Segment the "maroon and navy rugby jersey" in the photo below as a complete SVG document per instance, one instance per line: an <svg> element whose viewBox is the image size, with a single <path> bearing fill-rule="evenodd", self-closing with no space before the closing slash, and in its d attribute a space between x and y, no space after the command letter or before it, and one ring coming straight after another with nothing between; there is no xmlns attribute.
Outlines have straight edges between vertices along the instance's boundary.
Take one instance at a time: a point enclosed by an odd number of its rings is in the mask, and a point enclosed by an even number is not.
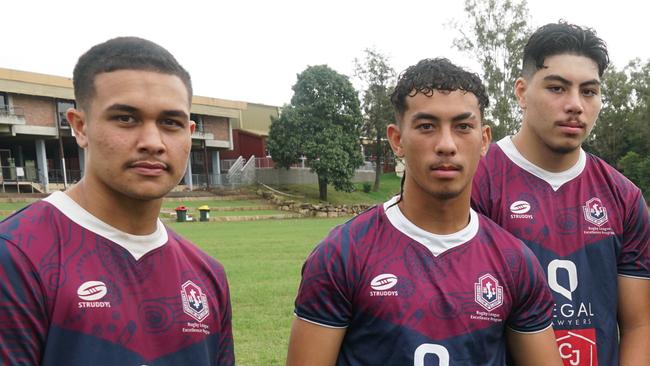
<svg viewBox="0 0 650 366"><path fill-rule="evenodd" d="M303 267L301 282L294 312L301 319L327 327L347 328L336 365L504 365L506 350L505 331L507 326L518 332L538 332L550 326L553 304L541 267L530 250L518 240L489 220L471 210L469 225L459 232L449 235L432 235L405 219L394 199L369 210L333 230L308 257Z"/></svg>
<svg viewBox="0 0 650 366"><path fill-rule="evenodd" d="M650 224L647 207L640 190L621 174L600 159L583 151L574 167L562 173L548 172L527 161L517 150L510 138L506 137L490 147L488 153L479 165L473 184L473 204L476 209L522 240L536 255L546 272L556 303L553 318L559 349L566 365L617 365L618 359L617 303L618 297L617 276L625 276L650 280Z"/></svg>
<svg viewBox="0 0 650 366"><path fill-rule="evenodd" d="M22 365L65 366L84 365L104 366L179 365L233 365L234 360L229 292L223 267L192 244L166 228L158 221L158 229L151 235L135 236L120 231L95 218L63 193L58 192L10 216L0 224L0 365Z"/></svg>

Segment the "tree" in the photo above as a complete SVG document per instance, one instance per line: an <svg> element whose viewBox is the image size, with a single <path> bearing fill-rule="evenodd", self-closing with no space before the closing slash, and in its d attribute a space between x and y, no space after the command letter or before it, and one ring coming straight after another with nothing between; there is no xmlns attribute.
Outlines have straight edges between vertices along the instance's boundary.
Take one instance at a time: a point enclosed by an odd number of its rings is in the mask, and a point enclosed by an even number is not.
<svg viewBox="0 0 650 366"><path fill-rule="evenodd" d="M602 99L602 108L598 120L584 145L586 150L598 156L614 166L617 162L628 150L629 129L634 119L635 107L632 98L633 88L626 70L618 71L612 66L603 74L601 91Z"/></svg>
<svg viewBox="0 0 650 366"><path fill-rule="evenodd" d="M619 72L613 65L606 71L602 78L602 93L603 106L596 124L585 144L585 149L599 156L612 165L616 166L620 159L630 151L634 151L642 156L650 156L650 122L650 70L650 60L643 66L639 60L634 60Z"/></svg>
<svg viewBox="0 0 650 366"><path fill-rule="evenodd" d="M327 200L327 185L332 183L336 190L349 191L353 190L352 179L355 171L363 162L360 150L359 136L362 119L359 102L356 91L348 79L325 65L310 66L298 75L296 83L293 87L294 94L289 105L285 107L279 118L272 121L269 134L268 147L274 161L281 167L288 168L303 156L307 158L306 163L318 177L319 193L320 200Z"/></svg>
<svg viewBox="0 0 650 366"><path fill-rule="evenodd" d="M493 129L493 138L497 140L504 136L515 133L518 129L521 117L521 113L514 94L514 83L521 73L521 61L525 44L531 31L528 25L528 8L525 0L519 2L515 0L466 0L464 9L469 21L454 24L455 28L460 32L461 36L454 40L454 46L459 50L470 54L472 58L479 60L482 70L482 78L491 102L484 118Z"/></svg>
<svg viewBox="0 0 650 366"><path fill-rule="evenodd" d="M618 161L618 165L624 175L636 184L642 191L646 199L650 198L650 156L643 157L633 151L630 151Z"/></svg>
<svg viewBox="0 0 650 366"><path fill-rule="evenodd" d="M382 167L385 155L384 151L388 151L386 140L386 126L393 121L394 116L390 98L395 80L395 71L389 64L388 57L374 49L364 49L365 57L363 61L355 58L355 76L362 81L364 89L362 93L362 101L364 116L362 129L364 136L375 141L375 179L373 188L375 192L379 190Z"/></svg>

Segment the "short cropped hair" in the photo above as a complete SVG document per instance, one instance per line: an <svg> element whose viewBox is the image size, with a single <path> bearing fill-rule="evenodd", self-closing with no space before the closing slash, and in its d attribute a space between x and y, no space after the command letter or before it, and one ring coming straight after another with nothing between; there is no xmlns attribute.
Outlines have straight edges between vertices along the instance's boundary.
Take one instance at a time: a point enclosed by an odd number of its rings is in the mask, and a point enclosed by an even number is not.
<svg viewBox="0 0 650 366"><path fill-rule="evenodd" d="M547 57L563 54L571 54L588 57L596 63L598 67L599 76L602 76L609 63L609 58L606 43L596 35L595 31L589 28L585 28L561 21L560 22L547 24L537 29L530 37L524 49L522 68L522 76L529 78L537 71L544 67L544 62Z"/></svg>
<svg viewBox="0 0 650 366"><path fill-rule="evenodd" d="M477 99L482 117L489 104L489 99L484 86L479 76L455 65L446 58L435 58L433 59L424 59L420 61L415 65L409 67L399 75L397 84L391 96L391 101L393 105L398 122L402 118L407 108L407 103L406 98L415 96L416 94L421 93L427 96L432 96L435 90L453 91L460 90L466 92L473 93Z"/></svg>
<svg viewBox="0 0 650 366"><path fill-rule="evenodd" d="M76 102L83 108L87 108L91 99L95 96L95 78L98 74L121 70L135 70L150 71L177 76L181 79L187 89L189 101L191 104L192 92L192 86L190 74L183 68L169 51L154 42L135 37L118 37L94 46L80 57L73 71L73 83Z"/></svg>

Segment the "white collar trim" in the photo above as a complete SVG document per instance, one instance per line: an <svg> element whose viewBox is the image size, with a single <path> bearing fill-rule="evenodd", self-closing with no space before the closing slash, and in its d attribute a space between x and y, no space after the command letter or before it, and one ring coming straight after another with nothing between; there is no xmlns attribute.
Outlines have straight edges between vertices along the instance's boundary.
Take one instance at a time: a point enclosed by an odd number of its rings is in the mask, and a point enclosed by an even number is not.
<svg viewBox="0 0 650 366"><path fill-rule="evenodd" d="M43 200L54 206L71 220L84 228L93 232L125 248L137 261L147 253L165 244L168 240L167 230L158 218L156 230L152 234L144 235L133 235L122 231L102 221L88 212L66 194L62 192L54 192Z"/></svg>
<svg viewBox="0 0 650 366"><path fill-rule="evenodd" d="M424 230L414 224L405 217L396 203L399 196L395 196L383 204L383 208L389 221L396 229L417 242L428 248L431 252L436 257L448 250L463 244L475 237L479 228L479 219L477 214L474 210L470 208L470 221L466 227L455 233L443 235L434 234Z"/></svg>
<svg viewBox="0 0 650 366"><path fill-rule="evenodd" d="M549 172L534 164L525 158L517 149L512 141L511 136L506 136L497 142L498 145L509 159L516 165L533 175L545 181L556 191L564 184L579 176L583 171L586 165L586 154L581 147L578 160L574 166L562 172Z"/></svg>

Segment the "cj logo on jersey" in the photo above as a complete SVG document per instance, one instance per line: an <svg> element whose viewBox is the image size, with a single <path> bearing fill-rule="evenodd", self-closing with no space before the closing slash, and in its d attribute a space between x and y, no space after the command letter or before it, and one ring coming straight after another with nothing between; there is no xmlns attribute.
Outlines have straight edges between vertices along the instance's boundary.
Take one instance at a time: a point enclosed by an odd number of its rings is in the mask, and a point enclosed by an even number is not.
<svg viewBox="0 0 650 366"><path fill-rule="evenodd" d="M398 284L398 278L393 274L388 273L384 273L377 276L372 279L370 285L373 290L374 291L370 291L370 296L398 296L398 291L388 291Z"/></svg>
<svg viewBox="0 0 650 366"><path fill-rule="evenodd" d="M555 330L556 340L564 365L569 366L587 365L592 366L598 366L597 348L595 340L596 338L594 327L588 329L560 330Z"/></svg>
<svg viewBox="0 0 650 366"><path fill-rule="evenodd" d="M201 288L188 279L181 287L181 295L183 306L183 311L188 315L195 319L196 321L201 322L209 315L209 308L206 295L202 292Z"/></svg>
<svg viewBox="0 0 650 366"><path fill-rule="evenodd" d="M77 290L77 294L80 299L85 301L78 302L78 308L104 308L111 307L110 302L104 302L96 301L103 298L108 292L107 286L103 282L99 281L87 281L80 285Z"/></svg>
<svg viewBox="0 0 650 366"><path fill-rule="evenodd" d="M477 283L475 283L475 301L485 309L490 312L503 304L503 287L499 285L498 280L490 274L485 274L479 278Z"/></svg>

